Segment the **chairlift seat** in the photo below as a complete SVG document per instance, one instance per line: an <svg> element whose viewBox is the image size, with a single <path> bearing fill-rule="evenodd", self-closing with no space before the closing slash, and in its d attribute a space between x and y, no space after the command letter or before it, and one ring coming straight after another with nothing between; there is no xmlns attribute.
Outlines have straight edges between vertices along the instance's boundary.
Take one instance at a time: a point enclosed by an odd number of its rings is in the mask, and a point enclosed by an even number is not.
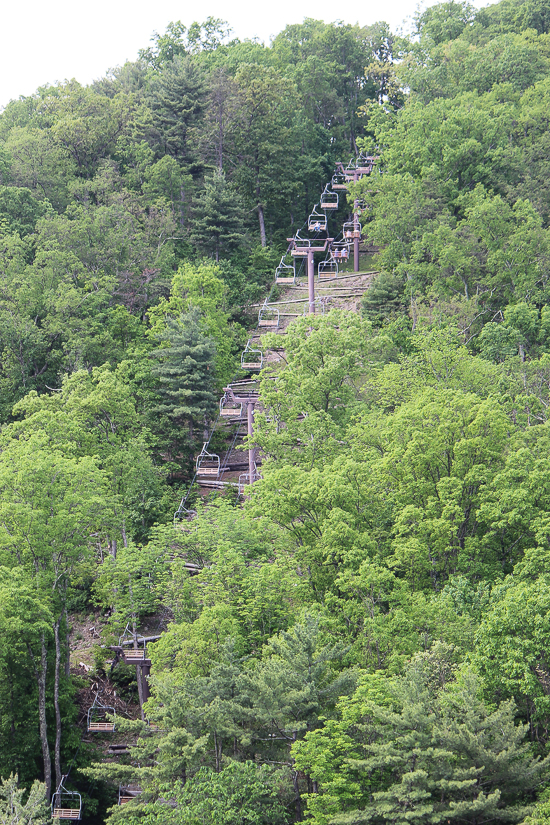
<svg viewBox="0 0 550 825"><path fill-rule="evenodd" d="M145 648L134 648L123 651L123 655L126 662L137 661L141 661L145 659Z"/></svg>
<svg viewBox="0 0 550 825"><path fill-rule="evenodd" d="M52 819L61 819L76 820L80 820L80 809L68 809L54 808L52 815Z"/></svg>
<svg viewBox="0 0 550 825"><path fill-rule="evenodd" d="M341 173L336 172L333 176L331 182L331 188L334 190L347 190L347 186L345 176Z"/></svg>
<svg viewBox="0 0 550 825"><path fill-rule="evenodd" d="M338 274L338 265L337 261L331 257L323 261L319 262L318 269L318 276L319 280L326 278L331 278Z"/></svg>
<svg viewBox="0 0 550 825"><path fill-rule="evenodd" d="M113 732L115 729L115 724L107 722L104 723L100 722L90 722L88 726L88 732Z"/></svg>
<svg viewBox="0 0 550 825"><path fill-rule="evenodd" d="M349 256L349 250L347 246L341 248L332 250L331 254L334 260L348 260Z"/></svg>

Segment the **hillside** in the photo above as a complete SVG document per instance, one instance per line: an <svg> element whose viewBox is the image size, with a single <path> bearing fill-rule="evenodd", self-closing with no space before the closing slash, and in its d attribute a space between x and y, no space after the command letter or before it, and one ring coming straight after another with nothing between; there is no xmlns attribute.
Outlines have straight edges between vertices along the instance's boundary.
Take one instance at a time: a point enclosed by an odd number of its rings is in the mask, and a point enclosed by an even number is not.
<svg viewBox="0 0 550 825"><path fill-rule="evenodd" d="M285 825L302 820L317 825L475 825L547 822L550 787L550 463L550 192L547 172L550 76L550 11L541 0L505 0L481 10L450 0L416 13L414 35L397 37L383 22L370 27L307 20L280 33L269 46L226 39L223 21L171 26L137 57L86 88L70 80L11 102L0 115L0 622L0 819L11 824L69 820L95 825Z"/></svg>

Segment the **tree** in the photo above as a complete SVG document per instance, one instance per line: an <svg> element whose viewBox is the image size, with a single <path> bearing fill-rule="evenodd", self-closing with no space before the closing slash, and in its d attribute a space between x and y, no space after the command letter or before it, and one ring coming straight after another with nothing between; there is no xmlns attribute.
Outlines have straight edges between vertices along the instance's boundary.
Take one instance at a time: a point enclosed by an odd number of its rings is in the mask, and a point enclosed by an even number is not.
<svg viewBox="0 0 550 825"><path fill-rule="evenodd" d="M200 313L198 309L192 309L185 314L182 314L177 321L171 318L167 319L165 332L158 337L165 344L153 352L152 356L159 362L159 366L153 368L153 375L158 379L161 404L157 407L158 412L175 424L186 424L192 440L195 425L201 424L206 427L207 421L215 410L216 398L213 390L214 384L213 364L215 353L215 346L213 340L205 335L200 326Z"/></svg>
<svg viewBox="0 0 550 825"><path fill-rule="evenodd" d="M194 215L191 221L190 240L201 253L213 256L217 264L220 259L220 255L228 255L239 250L243 244L244 236L244 209L239 194L232 185L227 182L224 173L216 170L211 177L205 180L205 188L195 205Z"/></svg>
<svg viewBox="0 0 550 825"><path fill-rule="evenodd" d="M370 682L370 690L360 689L349 703L341 703L342 723L327 724L326 732L308 734L305 743L295 746L297 765L304 771L318 770L325 779L328 796L311 797L310 815L314 823L343 823L469 822L473 823L503 816L518 823L530 809L530 793L542 783L548 762L533 756L525 739L527 726L514 723L514 702L503 701L495 709L483 702L479 680L466 669L455 679L447 657L434 648L430 652L416 656L403 677ZM345 743L349 749L349 759L341 749Z"/></svg>
<svg viewBox="0 0 550 825"><path fill-rule="evenodd" d="M30 825L34 823L40 825L49 818L51 814L46 793L46 786L36 780L29 791L27 799L22 802L27 790L19 787L18 776L11 774L8 779L2 779L0 787L0 825Z"/></svg>

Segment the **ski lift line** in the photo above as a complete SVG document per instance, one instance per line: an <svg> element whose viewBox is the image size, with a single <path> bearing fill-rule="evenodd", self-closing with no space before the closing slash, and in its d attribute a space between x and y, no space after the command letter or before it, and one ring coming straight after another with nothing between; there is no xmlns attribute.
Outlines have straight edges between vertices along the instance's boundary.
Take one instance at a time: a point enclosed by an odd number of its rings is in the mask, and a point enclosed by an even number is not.
<svg viewBox="0 0 550 825"><path fill-rule="evenodd" d="M237 438L240 434L241 426L240 422L235 433L231 444L226 454L222 463L221 472L222 474L228 468L228 464L230 456L234 449ZM242 409L242 403L241 406Z"/></svg>

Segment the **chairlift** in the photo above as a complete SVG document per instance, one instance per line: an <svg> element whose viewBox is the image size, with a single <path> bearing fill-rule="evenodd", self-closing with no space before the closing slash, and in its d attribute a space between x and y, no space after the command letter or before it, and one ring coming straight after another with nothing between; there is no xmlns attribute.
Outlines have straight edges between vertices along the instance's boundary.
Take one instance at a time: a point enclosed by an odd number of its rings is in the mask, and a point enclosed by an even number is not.
<svg viewBox="0 0 550 825"><path fill-rule="evenodd" d="M261 349L253 348L249 339L241 356L241 369L249 371L258 371L262 369L263 363L263 354Z"/></svg>
<svg viewBox="0 0 550 825"><path fill-rule="evenodd" d="M278 308L269 305L266 299L259 312L258 319L258 327L268 327L277 330L279 326L280 314Z"/></svg>
<svg viewBox="0 0 550 825"><path fill-rule="evenodd" d="M316 311L320 309L322 314L326 313L325 312L326 303L330 300L330 296L316 296L314 299L314 306L316 309ZM310 314L310 306L308 301L305 307L302 314L306 316Z"/></svg>
<svg viewBox="0 0 550 825"><path fill-rule="evenodd" d="M242 402L236 402L227 397L225 392L220 401L220 413L221 417L242 418Z"/></svg>
<svg viewBox="0 0 550 825"><path fill-rule="evenodd" d="M176 521L180 521L184 519L189 519L193 518L197 516L197 511L195 510L186 508L182 503L178 509L174 514L174 525L175 527Z"/></svg>
<svg viewBox="0 0 550 825"><path fill-rule="evenodd" d="M309 216L308 221L308 231L316 232L327 231L327 218L326 214L318 212L316 208L318 204L315 204L312 212Z"/></svg>
<svg viewBox="0 0 550 825"><path fill-rule="evenodd" d="M352 240L361 238L361 229L359 224L357 224L353 221L350 221L343 224L343 236L345 240Z"/></svg>
<svg viewBox="0 0 550 825"><path fill-rule="evenodd" d="M339 197L337 192L331 192L329 189L329 184L327 184L321 196L320 201L320 206L322 210L331 209L337 209L339 204Z"/></svg>
<svg viewBox="0 0 550 825"><path fill-rule="evenodd" d="M334 190L347 190L347 184L346 179L344 174L340 172L336 172L332 177L331 182L331 188Z"/></svg>
<svg viewBox="0 0 550 825"><path fill-rule="evenodd" d="M275 271L275 284L294 284L296 276L294 259L291 264L286 264L284 260L285 256L283 255L280 262Z"/></svg>
<svg viewBox="0 0 550 825"><path fill-rule="evenodd" d="M374 157L365 155L361 152L357 158L356 157L355 164L356 171L360 177L361 176L371 173L373 168L374 161Z"/></svg>
<svg viewBox="0 0 550 825"><path fill-rule="evenodd" d="M207 442L205 442L200 453L197 457L196 462L196 475L218 476L220 471L220 459L218 455L209 453L207 449Z"/></svg>
<svg viewBox="0 0 550 825"><path fill-rule="evenodd" d="M254 467L252 476L252 480L250 480L250 473L244 473L239 475L238 488L238 496L244 496L245 487L249 486L261 478L261 476L258 471L256 464L254 462Z"/></svg>
<svg viewBox="0 0 550 825"><path fill-rule="evenodd" d="M319 280L326 278L330 278L335 277L338 273L338 261L331 257L328 257L324 260L319 262L318 267L318 276Z"/></svg>
<svg viewBox="0 0 550 825"><path fill-rule="evenodd" d="M346 262L349 258L349 246L347 242L336 242L331 249L331 257L336 261L342 260Z"/></svg>
<svg viewBox="0 0 550 825"><path fill-rule="evenodd" d="M81 795L75 791L69 791L63 786L63 780L67 778L65 774L62 778L57 789L53 794L51 803L52 815L52 819L60 819L77 821L81 820L82 802Z"/></svg>
<svg viewBox="0 0 550 825"><path fill-rule="evenodd" d="M116 717L115 708L112 706L103 705L99 698L97 693L93 705L88 709L87 718L87 732L111 732L115 731L115 724L114 719L110 721L107 718L107 714Z"/></svg>
<svg viewBox="0 0 550 825"><path fill-rule="evenodd" d="M311 248L311 241L308 239L302 239L298 231L296 234L292 240L293 242L293 246L291 250L291 256L295 257L300 256L307 256Z"/></svg>
<svg viewBox="0 0 550 825"><path fill-rule="evenodd" d="M118 806L123 805L131 801L137 797L141 794L141 789L133 789L128 786L119 786L118 801Z"/></svg>

